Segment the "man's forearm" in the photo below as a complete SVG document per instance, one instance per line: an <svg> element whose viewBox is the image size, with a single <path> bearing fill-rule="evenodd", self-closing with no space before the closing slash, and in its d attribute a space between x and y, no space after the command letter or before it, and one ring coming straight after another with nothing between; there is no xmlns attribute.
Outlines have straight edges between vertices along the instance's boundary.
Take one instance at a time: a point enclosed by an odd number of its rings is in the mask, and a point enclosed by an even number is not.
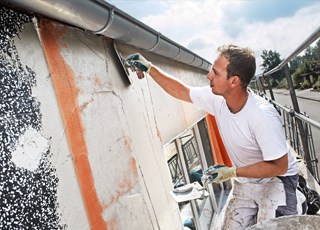
<svg viewBox="0 0 320 230"><path fill-rule="evenodd" d="M189 102L192 102L190 97L189 94L189 87L184 84L180 81L174 77L166 73L155 66L152 66L150 69L149 74L167 93L176 98L182 100Z"/></svg>
<svg viewBox="0 0 320 230"><path fill-rule="evenodd" d="M189 87L184 84L180 81L172 76L164 72L155 66L149 61L144 58L141 54L137 53L129 56L126 60L127 64L135 69L137 74L140 79L144 77L143 72L149 73L152 78L169 94L174 97L178 99L183 100L188 102L192 102L190 97L189 94Z"/></svg>
<svg viewBox="0 0 320 230"><path fill-rule="evenodd" d="M236 173L238 177L260 178L265 178L278 176L282 175L287 172L288 166L288 154L285 154L284 156L276 160L272 161L266 161L260 162L250 165L238 168L237 167Z"/></svg>

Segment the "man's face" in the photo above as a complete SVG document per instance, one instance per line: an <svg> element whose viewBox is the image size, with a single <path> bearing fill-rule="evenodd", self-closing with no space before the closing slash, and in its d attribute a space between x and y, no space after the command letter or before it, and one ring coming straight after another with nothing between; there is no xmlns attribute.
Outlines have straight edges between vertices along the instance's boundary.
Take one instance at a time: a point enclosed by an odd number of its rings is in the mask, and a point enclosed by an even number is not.
<svg viewBox="0 0 320 230"><path fill-rule="evenodd" d="M226 93L229 88L230 82L229 84L229 79L227 79L227 67L229 63L229 61L223 56L219 55L214 62L211 71L208 73L207 78L209 79L211 88L213 93L218 95L222 95L222 96Z"/></svg>

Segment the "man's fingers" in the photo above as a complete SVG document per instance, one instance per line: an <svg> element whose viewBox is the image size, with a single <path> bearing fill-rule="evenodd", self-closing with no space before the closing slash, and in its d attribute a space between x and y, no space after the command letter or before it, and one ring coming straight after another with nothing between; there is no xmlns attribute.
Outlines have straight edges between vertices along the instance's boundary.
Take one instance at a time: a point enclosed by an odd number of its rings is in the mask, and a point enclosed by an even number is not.
<svg viewBox="0 0 320 230"><path fill-rule="evenodd" d="M144 78L144 74L140 69L136 68L135 67L135 71L139 79L140 79Z"/></svg>
<svg viewBox="0 0 320 230"><path fill-rule="evenodd" d="M214 166L210 166L205 172L206 175L210 175L214 173L217 173L219 168L227 167L224 165L212 165Z"/></svg>
<svg viewBox="0 0 320 230"><path fill-rule="evenodd" d="M208 183L214 183L216 178L217 178L218 174L219 173L216 173L212 174L212 175L208 177Z"/></svg>
<svg viewBox="0 0 320 230"><path fill-rule="evenodd" d="M205 171L206 176L207 175L211 175L216 173L219 171L215 168L212 168Z"/></svg>
<svg viewBox="0 0 320 230"><path fill-rule="evenodd" d="M142 55L138 54L132 54L134 55L130 55L126 60L127 65L130 66L137 68L141 71L143 72L147 72L148 73L151 67L151 62L148 62ZM139 73L140 77L142 77L141 73L140 75Z"/></svg>

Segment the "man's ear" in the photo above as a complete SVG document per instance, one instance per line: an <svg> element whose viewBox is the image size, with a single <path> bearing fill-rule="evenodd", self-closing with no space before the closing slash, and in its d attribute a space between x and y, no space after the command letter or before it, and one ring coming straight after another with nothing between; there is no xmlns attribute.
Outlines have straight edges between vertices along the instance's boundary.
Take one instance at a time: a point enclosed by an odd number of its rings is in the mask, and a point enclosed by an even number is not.
<svg viewBox="0 0 320 230"><path fill-rule="evenodd" d="M230 80L231 87L234 87L241 86L241 81L239 77L240 76L235 75L231 77Z"/></svg>

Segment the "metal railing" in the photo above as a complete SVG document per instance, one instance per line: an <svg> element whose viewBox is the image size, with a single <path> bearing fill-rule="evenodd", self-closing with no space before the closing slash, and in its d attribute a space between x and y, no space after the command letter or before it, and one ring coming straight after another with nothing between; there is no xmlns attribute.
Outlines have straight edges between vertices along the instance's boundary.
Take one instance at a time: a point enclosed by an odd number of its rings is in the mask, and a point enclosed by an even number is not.
<svg viewBox="0 0 320 230"><path fill-rule="evenodd" d="M308 169L317 181L319 183L318 161L317 159L312 136L311 127L314 127L320 130L320 123L317 122L309 118L306 114L301 114L292 79L290 72L289 62L320 37L320 27L318 27L316 31L309 36L299 47L286 58L275 68L263 74L256 76L255 81L252 82L254 86L258 91L259 94L266 97L265 83L266 81L271 98L270 102L274 104L278 111L282 113L283 120L286 131L286 136L290 144L306 163ZM272 88L270 84L270 76L279 71L283 71L287 81L293 108L286 108L277 103L274 98Z"/></svg>
<svg viewBox="0 0 320 230"><path fill-rule="evenodd" d="M170 159L169 159L167 163L168 165L172 180L172 183L175 184L180 181L183 175L182 172L179 162L178 155L177 153Z"/></svg>
<svg viewBox="0 0 320 230"><path fill-rule="evenodd" d="M192 169L193 168L193 164L198 157L196 149L196 145L195 138L193 137L189 140L184 144L183 143L182 149L186 158L186 161L188 165L188 169Z"/></svg>
<svg viewBox="0 0 320 230"><path fill-rule="evenodd" d="M194 137L192 137L182 145L182 150L184 155L188 170L192 170L194 166L194 164L197 164L198 154L197 152L196 141ZM177 184L183 180L183 176L177 152L167 161L173 184Z"/></svg>
<svg viewBox="0 0 320 230"><path fill-rule="evenodd" d="M275 101L269 100L276 108L282 116L283 122L286 138L291 146L296 152L306 163L309 167L308 168L310 172L314 177L319 184L318 158L315 151L312 133L311 126L309 122L306 114L298 114L291 108L286 107L281 105ZM300 130L298 125L301 121L303 129L307 137L307 142L309 156L308 154L307 156L304 150Z"/></svg>

